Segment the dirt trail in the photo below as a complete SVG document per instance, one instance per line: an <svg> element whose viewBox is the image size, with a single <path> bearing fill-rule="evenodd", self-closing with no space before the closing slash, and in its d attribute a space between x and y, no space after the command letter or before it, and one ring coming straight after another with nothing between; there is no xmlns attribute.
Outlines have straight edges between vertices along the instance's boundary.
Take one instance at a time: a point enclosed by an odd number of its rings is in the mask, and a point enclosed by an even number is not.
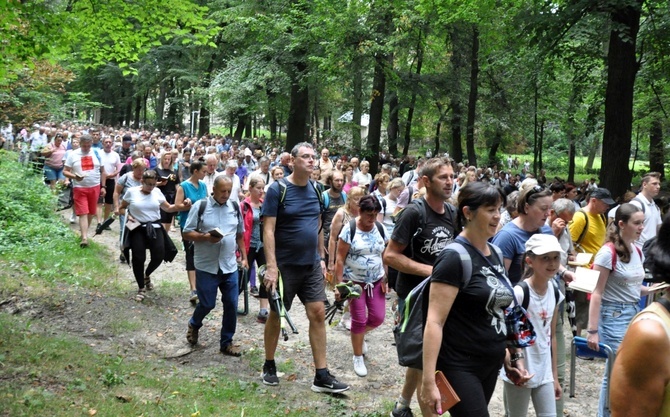
<svg viewBox="0 0 670 417"><path fill-rule="evenodd" d="M230 378L258 382L263 358L263 325L256 322L259 302L251 297L249 316L239 316L235 341L246 353L240 358L225 357L218 352L218 341L222 311L219 303L206 320L201 333L199 346L194 350L185 341L186 325L193 309L188 300L188 288L181 245L179 254L173 263L161 265L152 277L156 287L142 304L135 302L136 285L130 268L118 261L118 222L114 222L111 231L107 231L91 240L108 247L111 255L110 271L104 272L115 280L111 285L96 292L77 289L77 296L57 305L39 305L36 300L30 301L15 299L5 300L0 309L37 318L34 323L50 333L62 332L77 336L100 352L126 355L130 357L173 361L178 372L201 372L212 366L222 367L229 372ZM351 346L348 332L337 328L328 329L328 362L331 372L353 386L345 400L350 409L363 414L390 410L390 406L400 393L405 371L399 366L393 341L391 314L388 310L384 324L368 335L369 354L366 359L368 377L358 378L353 371ZM278 363L290 372L280 376L280 385L276 388L267 388L291 400L293 407L305 406L311 408L327 404L324 395L312 393L309 388L313 377L312 357L308 337L308 325L303 306L295 301L291 316L300 331L286 342L280 341L277 356ZM604 363L599 361L580 361L577 376L578 398L566 398L566 416L595 416L598 394ZM491 416L502 416L502 382L499 381L489 407ZM174 230L169 234L175 242L180 242L179 232ZM420 415L414 400L415 415ZM69 218L69 212L63 212L64 218Z"/></svg>

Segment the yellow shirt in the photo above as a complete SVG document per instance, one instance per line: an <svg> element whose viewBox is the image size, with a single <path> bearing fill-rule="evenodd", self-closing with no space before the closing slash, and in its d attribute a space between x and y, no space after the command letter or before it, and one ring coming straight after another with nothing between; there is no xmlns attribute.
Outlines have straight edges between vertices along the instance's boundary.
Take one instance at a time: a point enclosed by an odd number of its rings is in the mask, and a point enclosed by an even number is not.
<svg viewBox="0 0 670 417"><path fill-rule="evenodd" d="M575 213L573 219L568 225L572 241L575 243L575 250L588 253L595 255L605 242L606 236L606 223L601 215L589 213L585 211L580 211ZM588 215L588 229L584 234L582 239L579 245L576 245L586 226L586 218Z"/></svg>

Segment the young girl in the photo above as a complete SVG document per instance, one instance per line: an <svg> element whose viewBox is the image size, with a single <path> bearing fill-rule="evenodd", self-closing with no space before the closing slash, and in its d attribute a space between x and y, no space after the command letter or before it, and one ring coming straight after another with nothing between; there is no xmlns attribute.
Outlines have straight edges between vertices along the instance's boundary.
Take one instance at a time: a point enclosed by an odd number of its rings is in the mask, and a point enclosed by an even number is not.
<svg viewBox="0 0 670 417"><path fill-rule="evenodd" d="M532 378L525 384L517 386L503 373L506 414L510 417L523 417L527 415L529 400L532 399L536 415L546 417L556 417L555 399L561 398L562 388L558 381L556 356L551 353L556 351L555 333L557 318L557 307L564 297L558 290L553 280L560 268L560 256L563 251L558 241L553 235L543 234L534 234L525 244L526 279L519 282L514 289L516 300L526 308L537 337L533 346L524 349L524 354L518 356L512 360L522 361Z"/></svg>

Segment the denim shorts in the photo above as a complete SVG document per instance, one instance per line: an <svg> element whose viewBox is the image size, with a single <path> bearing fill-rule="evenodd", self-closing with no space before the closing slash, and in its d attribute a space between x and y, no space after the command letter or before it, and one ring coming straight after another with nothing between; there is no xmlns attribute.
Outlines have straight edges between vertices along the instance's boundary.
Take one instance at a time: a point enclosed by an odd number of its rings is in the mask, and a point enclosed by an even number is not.
<svg viewBox="0 0 670 417"><path fill-rule="evenodd" d="M47 180L48 181L55 181L64 180L65 178L63 171L64 168L57 169L44 165L44 173Z"/></svg>

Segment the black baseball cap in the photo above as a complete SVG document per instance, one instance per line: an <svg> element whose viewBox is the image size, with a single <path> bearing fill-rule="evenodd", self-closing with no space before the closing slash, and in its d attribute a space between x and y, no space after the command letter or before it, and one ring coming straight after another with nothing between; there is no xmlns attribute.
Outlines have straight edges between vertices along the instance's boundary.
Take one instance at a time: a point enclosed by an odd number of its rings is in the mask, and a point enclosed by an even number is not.
<svg viewBox="0 0 670 417"><path fill-rule="evenodd" d="M605 188L600 188L600 187L595 189L591 192L590 197L598 199L602 201L611 206L612 205L616 204L611 195L610 191Z"/></svg>

